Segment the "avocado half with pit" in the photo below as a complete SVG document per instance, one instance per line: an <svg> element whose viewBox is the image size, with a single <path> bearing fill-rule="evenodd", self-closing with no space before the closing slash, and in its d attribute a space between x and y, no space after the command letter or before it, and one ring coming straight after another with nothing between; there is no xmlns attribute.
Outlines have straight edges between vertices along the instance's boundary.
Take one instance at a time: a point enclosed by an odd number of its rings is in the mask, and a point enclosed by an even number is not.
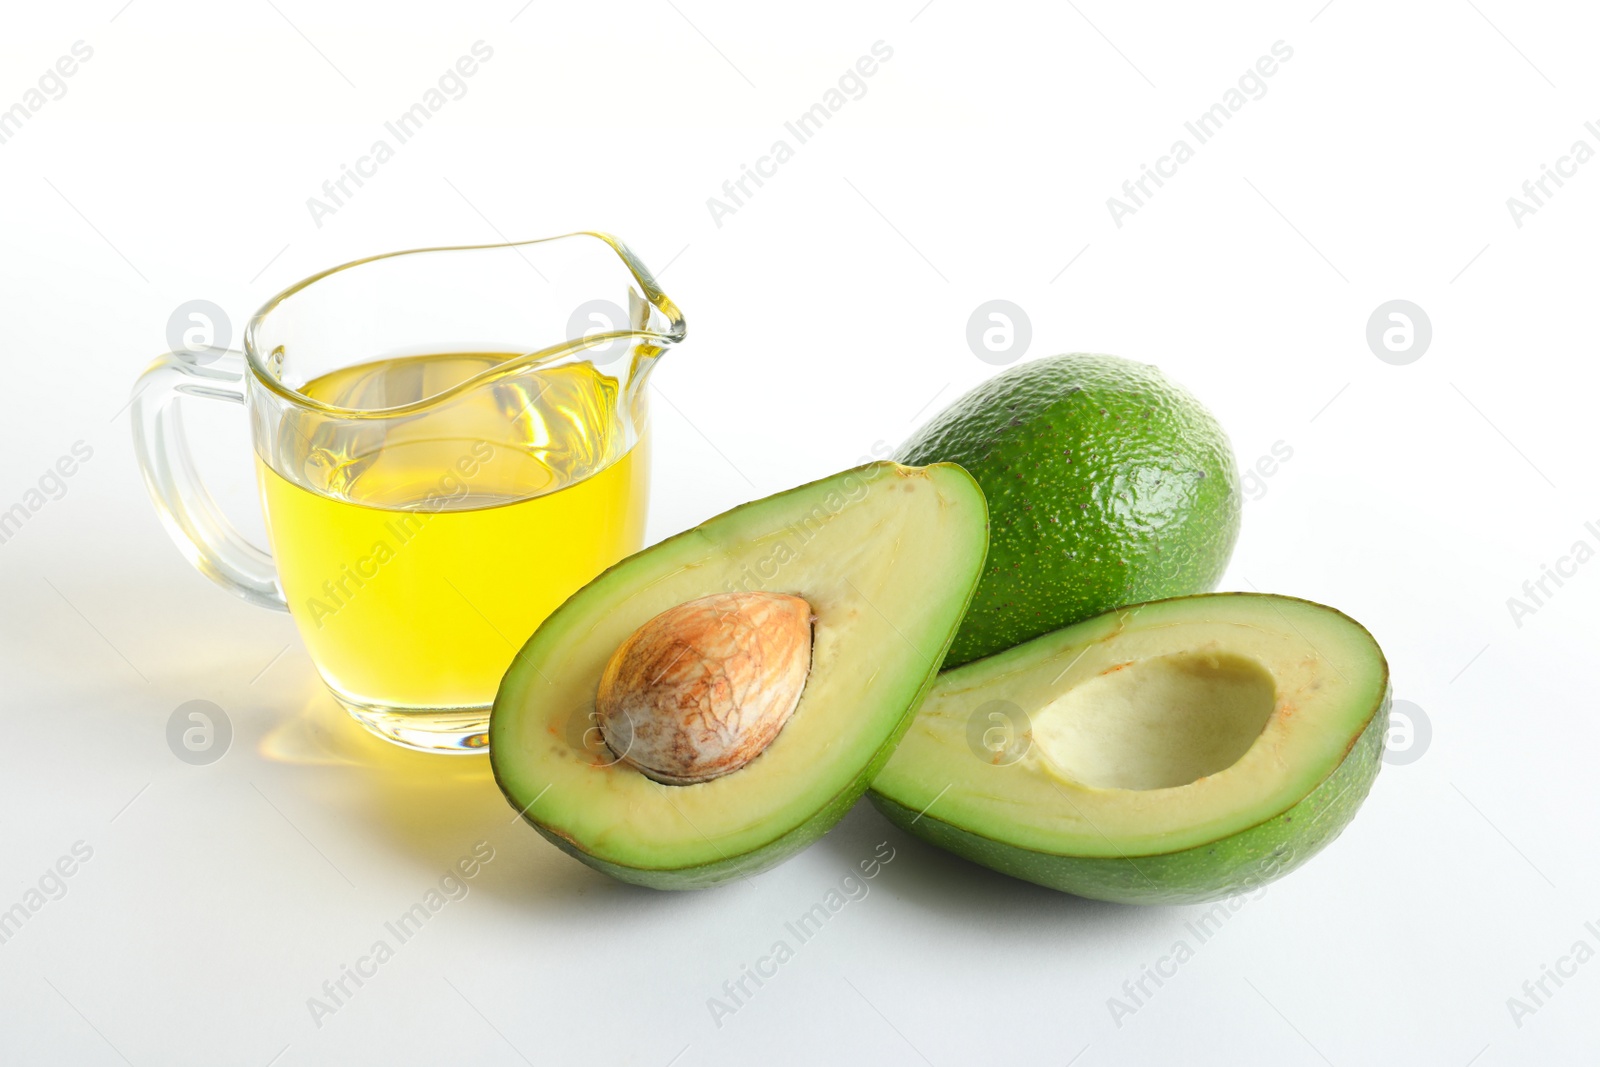
<svg viewBox="0 0 1600 1067"><path fill-rule="evenodd" d="M1389 711L1388 664L1365 628L1333 608L1283 596L1233 593L1188 596L1117 609L944 673L873 787L872 800L889 819L918 837L1006 874L1080 896L1129 903L1193 903L1247 892L1298 867L1337 836L1353 817L1379 770Z"/></svg>
<svg viewBox="0 0 1600 1067"><path fill-rule="evenodd" d="M926 695L975 589L987 548L987 509L981 490L966 472L948 463L916 468L882 461L736 508L620 562L568 599L528 640L505 675L493 708L489 736L494 775L512 806L545 837L580 861L625 881L658 888L708 887L771 867L821 836L844 815L876 775Z"/></svg>

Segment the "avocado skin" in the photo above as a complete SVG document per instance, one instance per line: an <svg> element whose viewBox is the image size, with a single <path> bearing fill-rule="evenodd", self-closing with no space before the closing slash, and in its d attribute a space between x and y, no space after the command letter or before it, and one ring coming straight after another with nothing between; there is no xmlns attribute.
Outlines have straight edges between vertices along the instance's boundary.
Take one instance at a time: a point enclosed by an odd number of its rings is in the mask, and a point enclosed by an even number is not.
<svg viewBox="0 0 1600 1067"><path fill-rule="evenodd" d="M871 801L891 822L913 835L974 862L1026 881L1086 898L1133 904L1196 904L1252 892L1302 865L1344 831L1365 799L1381 767L1392 695L1387 686L1381 703L1338 767L1303 799L1279 815L1240 832L1200 846L1164 854L1129 857L1077 857L1042 853L1013 846L956 827L928 814L919 814L873 791Z"/></svg>
<svg viewBox="0 0 1600 1067"><path fill-rule="evenodd" d="M901 446L894 458L909 465L955 462L972 474L984 491L990 511L990 549L978 590L943 666L948 669L1119 606L1212 590L1223 575L1239 532L1240 496L1236 462L1226 434L1202 404L1154 367L1108 355L1073 354L1044 358L1014 367L983 383L936 416Z"/></svg>

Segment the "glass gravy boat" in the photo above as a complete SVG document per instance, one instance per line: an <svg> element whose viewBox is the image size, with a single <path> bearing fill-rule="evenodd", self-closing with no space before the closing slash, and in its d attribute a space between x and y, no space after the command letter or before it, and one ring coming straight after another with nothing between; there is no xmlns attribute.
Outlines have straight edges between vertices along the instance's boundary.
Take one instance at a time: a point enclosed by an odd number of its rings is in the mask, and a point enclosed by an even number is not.
<svg viewBox="0 0 1600 1067"><path fill-rule="evenodd" d="M579 233L539 241L407 251L363 259L312 276L271 299L249 322L243 351L165 353L140 376L132 409L137 456L155 507L182 553L211 580L253 604L290 611L324 682L350 714L386 739L424 750L482 751L491 702L509 660L537 625L574 590L641 545L650 477L646 381L662 354L685 337L684 318L627 247L605 233ZM179 396L241 402L248 415L270 551L240 536L201 486L184 433Z"/></svg>

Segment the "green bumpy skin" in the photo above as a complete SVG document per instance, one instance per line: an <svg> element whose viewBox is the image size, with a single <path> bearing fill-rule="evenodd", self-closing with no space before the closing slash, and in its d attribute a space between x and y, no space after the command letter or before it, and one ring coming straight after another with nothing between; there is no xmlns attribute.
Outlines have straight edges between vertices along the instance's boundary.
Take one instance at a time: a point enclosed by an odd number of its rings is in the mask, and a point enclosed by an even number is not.
<svg viewBox="0 0 1600 1067"><path fill-rule="evenodd" d="M872 803L894 824L931 844L1010 876L1085 898L1135 904L1170 905L1204 903L1250 892L1300 867L1334 840L1353 819L1380 771L1391 701L1387 693L1381 706L1344 761L1317 789L1281 815L1221 841L1166 854L1132 857L1075 857L1042 854L1010 846L912 811L873 791Z"/></svg>
<svg viewBox="0 0 1600 1067"><path fill-rule="evenodd" d="M1039 359L1010 369L980 385L939 414L902 446L894 458L909 465L955 462L974 475L989 502L991 534L988 562L974 600L944 665L951 668L1121 605L1209 591L1220 581L1238 536L1241 504L1236 461L1224 431L1202 404L1154 367L1108 355L1074 354Z"/></svg>

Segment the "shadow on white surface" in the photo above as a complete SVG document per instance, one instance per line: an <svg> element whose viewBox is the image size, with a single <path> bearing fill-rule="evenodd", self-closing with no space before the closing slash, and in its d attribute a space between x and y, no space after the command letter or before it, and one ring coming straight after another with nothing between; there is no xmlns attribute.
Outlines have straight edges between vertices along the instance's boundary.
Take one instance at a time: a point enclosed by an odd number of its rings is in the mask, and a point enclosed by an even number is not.
<svg viewBox="0 0 1600 1067"><path fill-rule="evenodd" d="M342 711L318 683L309 687L298 708L266 731L256 747L260 758L273 763L345 771L343 788L324 797L337 808L327 815L349 821L345 830L429 872L447 869L480 841L488 840L498 853L489 876L474 884L482 891L530 909L547 910L552 903L611 881L557 852L519 819L496 785L487 755L436 755L411 751L373 736Z"/></svg>
<svg viewBox="0 0 1600 1067"><path fill-rule="evenodd" d="M630 908L668 903L674 896L615 882L559 852L519 818L497 788L487 756L433 755L409 751L371 735L341 711L320 685L309 685L298 707L263 733L256 749L264 761L304 768L348 771L343 788L333 793L317 791L338 808L327 815L352 823L345 830L429 871L450 865L474 841L489 839L500 855L481 888L515 907L544 912L567 910L581 894L589 908L600 890ZM906 904L934 913L944 921L982 926L1022 919L1054 921L1065 927L1137 925L1139 909L1065 895L994 872L911 837L884 820L864 798L841 824L812 847L831 863L847 869L871 849L862 842L887 840L897 852L892 891Z"/></svg>
<svg viewBox="0 0 1600 1067"><path fill-rule="evenodd" d="M886 886L902 903L933 914L942 922L979 928L1001 927L1016 930L1036 929L1041 922L1060 930L1095 929L1102 932L1145 926L1153 915L1165 910L1123 905L1073 896L1004 875L945 851L908 834L886 820L864 797L837 828L814 846L845 868L872 850L863 841L888 841L897 856L886 872Z"/></svg>

